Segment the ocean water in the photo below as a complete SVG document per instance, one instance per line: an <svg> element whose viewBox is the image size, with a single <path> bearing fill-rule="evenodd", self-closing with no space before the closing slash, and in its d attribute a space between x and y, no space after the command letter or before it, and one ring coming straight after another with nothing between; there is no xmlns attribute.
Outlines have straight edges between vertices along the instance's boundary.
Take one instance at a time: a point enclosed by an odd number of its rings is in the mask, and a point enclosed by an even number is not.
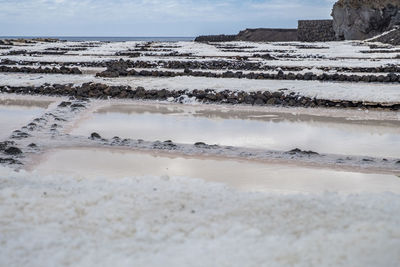
<svg viewBox="0 0 400 267"><path fill-rule="evenodd" d="M0 39L11 39L22 38L26 39L39 38L56 38L61 40L70 41L94 41L113 42L136 41L152 41L167 42L188 41L192 41L196 38L194 37L74 37L68 36L70 37L60 36L0 36Z"/></svg>

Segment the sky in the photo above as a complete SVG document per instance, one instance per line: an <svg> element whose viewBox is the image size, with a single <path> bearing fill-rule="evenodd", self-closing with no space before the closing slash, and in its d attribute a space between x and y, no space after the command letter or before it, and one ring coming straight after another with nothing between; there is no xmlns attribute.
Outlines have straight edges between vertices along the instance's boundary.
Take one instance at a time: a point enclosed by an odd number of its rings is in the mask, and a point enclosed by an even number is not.
<svg viewBox="0 0 400 267"><path fill-rule="evenodd" d="M246 28L296 28L298 19L321 19L330 18L331 9L335 0L0 0L0 36L115 36L132 37L139 36L188 37L206 34L234 34Z"/></svg>

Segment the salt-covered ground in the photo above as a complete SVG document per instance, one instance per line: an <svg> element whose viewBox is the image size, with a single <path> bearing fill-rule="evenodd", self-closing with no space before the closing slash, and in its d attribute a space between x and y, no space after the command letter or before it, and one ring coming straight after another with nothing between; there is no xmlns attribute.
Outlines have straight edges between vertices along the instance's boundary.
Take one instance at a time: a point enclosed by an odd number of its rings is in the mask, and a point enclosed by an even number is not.
<svg viewBox="0 0 400 267"><path fill-rule="evenodd" d="M41 43L13 46L9 49L1 50L0 60L59 62L104 62L117 59L141 60L155 62L160 59L164 60L195 61L214 60L235 61L237 56L248 57L258 53L263 54L267 53L278 58L274 60L255 58L249 58L250 62L260 62L266 66L283 67L287 66L306 67L310 69L300 72L322 73L317 67L373 67L398 66L398 57L400 53L398 48L376 43L379 49L371 48L369 43L357 42L336 42L307 44L295 42L285 43L252 43L238 42L214 44L207 44L191 42L162 43L130 42L116 42L112 43L92 42L60 42L58 43ZM99 82L116 85L142 86L148 89L189 89L216 89L245 90L249 91L264 90L274 91L285 88L305 96L336 100L358 100L374 102L400 102L400 83L372 83L330 82L287 80L255 80L228 78L185 77L166 78L162 77L136 77L108 79L94 77L96 69L90 68L81 75L0 73L0 85L19 86L25 86L32 85L39 86L45 83L69 83L80 84L86 82ZM88 50L82 51L68 51L63 55L35 55L34 52L48 52L48 49L73 49L80 45ZM131 58L124 56L117 56L116 53L126 51L140 53L139 57ZM24 50L34 54L16 55L7 55L8 52ZM162 56L172 52L177 53L177 56ZM381 75L385 73L367 73L368 74ZM350 74L361 75L359 72Z"/></svg>
<svg viewBox="0 0 400 267"><path fill-rule="evenodd" d="M48 176L36 175L0 168L0 232L0 258L2 266L187 266L378 266L396 267L400 261L400 199L398 195L388 193L341 196L334 194L306 195L287 195L268 193L241 193L222 185L187 178L167 177L127 177L123 179L108 177L84 179L54 174Z"/></svg>
<svg viewBox="0 0 400 267"><path fill-rule="evenodd" d="M14 158L26 165L0 166L0 266L287 266L380 266L397 267L400 261L400 184L398 179L400 164L396 148L400 115L396 111L333 109L202 105L190 100L184 103L193 105L183 112L194 120L189 123L183 118L166 132L146 134L145 120L131 120L132 113L111 123L115 129L108 129L103 119L86 124L99 106L134 105L154 115L160 103L123 100L73 100L68 106L57 106L67 98L0 94L0 141L9 140L13 130L29 131L27 139L12 139L24 154ZM19 44L0 51L0 60L63 63L94 63L119 59L149 61L237 61L246 60L276 67L307 67L299 72L321 73L320 67L364 67L379 68L400 65L398 48L377 43L379 50L364 42L300 43L243 43L202 44L191 42L163 43L129 42L112 43L92 42L60 42L54 43ZM94 82L116 85L142 86L148 89L201 89L258 91L287 89L305 96L336 100L394 103L400 103L400 83L330 82L287 80L258 80L227 78L185 77L133 77L105 78L95 77L95 73L105 68L82 67L83 75L0 73L0 86L40 86L46 83L58 84ZM316 154L312 151L289 152L286 146L273 147L276 151L257 146L254 140L240 140L240 135L256 136L255 140L266 140L270 134L281 146L288 137L290 146L315 139L314 146L306 146L326 153ZM185 127L211 131L186 140L176 131L185 131ZM158 124L151 115L147 128L161 131L170 118L161 117ZM165 100L168 116L180 117L179 107ZM283 118L291 117L299 119L287 122L290 128L279 128L279 121L275 123L271 115ZM207 142L218 141L220 146L194 145L196 137L208 137ZM59 49L73 49L79 47L88 49L57 55L42 54ZM130 132L142 125L127 125L142 123L146 139ZM88 138L91 131L99 131L106 139ZM250 128L241 133L237 130L254 121L259 127ZM117 56L118 52L142 53L139 57ZM252 56L266 53L277 58L273 60ZM162 143L153 139L169 137L178 139ZM222 121L210 128L210 118ZM232 128L232 116L236 116L238 126ZM27 54L7 55L21 50L26 50ZM385 70L365 74L386 75ZM272 127L263 132L259 131L267 124ZM115 132L122 138L110 139ZM27 126L34 119L35 125ZM40 64L28 65L37 68Z"/></svg>
<svg viewBox="0 0 400 267"><path fill-rule="evenodd" d="M197 89L213 89L222 91L228 89L233 90L256 91L262 90L277 91L281 89L288 89L292 92L299 93L304 96L321 98L335 100L368 101L372 102L397 103L400 101L400 84L384 84L370 83L366 84L360 83L340 83L313 81L267 80L255 80L228 78L185 77L162 78L142 77L123 77L110 79L108 78L95 77L92 75L73 75L51 74L32 74L10 73L0 73L0 86L39 86L46 83L53 84L57 83L62 84L73 83L77 85L88 82L96 82L111 85L129 85L133 87L143 86L147 89L192 90Z"/></svg>

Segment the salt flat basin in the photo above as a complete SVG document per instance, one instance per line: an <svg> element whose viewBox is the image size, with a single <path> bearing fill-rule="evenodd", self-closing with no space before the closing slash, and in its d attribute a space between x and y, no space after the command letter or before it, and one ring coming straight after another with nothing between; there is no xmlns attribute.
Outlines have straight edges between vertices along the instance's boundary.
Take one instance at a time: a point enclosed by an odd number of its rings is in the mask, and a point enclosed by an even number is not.
<svg viewBox="0 0 400 267"><path fill-rule="evenodd" d="M50 101L34 100L12 99L2 98L4 99L0 99L0 141L8 137L14 131L25 125L35 118L43 113L48 107L52 102Z"/></svg>
<svg viewBox="0 0 400 267"><path fill-rule="evenodd" d="M196 142L203 142L211 144L287 151L296 148L324 153L381 157L389 157L400 158L400 121L349 119L345 117L332 118L328 117L274 112L269 112L212 107L172 105L136 104L113 104L99 108L93 113L78 121L72 130L70 134L88 136L93 132L98 132L102 137L110 138L117 136L124 138L143 139L149 141L159 141L171 140L178 143L192 144Z"/></svg>
<svg viewBox="0 0 400 267"><path fill-rule="evenodd" d="M29 169L40 174L78 175L84 178L104 177L109 178L119 178L137 176L166 176L177 176L203 179L207 181L223 183L244 191L253 191L270 192L275 191L283 193L299 192L308 193L320 193L325 191L347 193L370 192L391 192L400 193L400 178L391 174L380 174L362 173L323 169L308 168L300 166L291 166L276 164L268 164L260 162L215 159L207 158L187 158L162 154L151 154L119 149L97 148L70 148L68 149L58 149L49 151L40 157L35 165Z"/></svg>

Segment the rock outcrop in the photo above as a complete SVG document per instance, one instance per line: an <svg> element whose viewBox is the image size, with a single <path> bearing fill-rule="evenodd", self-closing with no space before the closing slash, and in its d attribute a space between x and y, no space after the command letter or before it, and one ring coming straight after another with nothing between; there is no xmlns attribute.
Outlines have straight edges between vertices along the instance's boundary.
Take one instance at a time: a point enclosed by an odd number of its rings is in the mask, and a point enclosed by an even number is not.
<svg viewBox="0 0 400 267"><path fill-rule="evenodd" d="M333 25L337 40L364 40L389 30L395 26L400 24L400 0L339 0L333 7L332 15L334 20Z"/></svg>
<svg viewBox="0 0 400 267"><path fill-rule="evenodd" d="M369 40L369 41L374 42L379 42L394 45L400 45L400 27L396 26L395 27L395 28L383 34Z"/></svg>
<svg viewBox="0 0 400 267"><path fill-rule="evenodd" d="M266 41L280 42L289 41L297 41L298 37L297 36L297 29L280 29L262 28L258 28L256 29L247 29L239 32L239 33L236 37L237 42L238 41L251 41L255 42Z"/></svg>
<svg viewBox="0 0 400 267"><path fill-rule="evenodd" d="M254 29L248 29L241 31L236 35L218 35L200 36L195 39L196 42L221 42L240 41L263 42L277 42L296 41L298 40L297 33L297 29L282 29L260 28Z"/></svg>
<svg viewBox="0 0 400 267"><path fill-rule="evenodd" d="M226 35L222 34L220 35L211 35L199 36L195 38L195 41L198 42L228 42L233 41L235 40L237 35Z"/></svg>

